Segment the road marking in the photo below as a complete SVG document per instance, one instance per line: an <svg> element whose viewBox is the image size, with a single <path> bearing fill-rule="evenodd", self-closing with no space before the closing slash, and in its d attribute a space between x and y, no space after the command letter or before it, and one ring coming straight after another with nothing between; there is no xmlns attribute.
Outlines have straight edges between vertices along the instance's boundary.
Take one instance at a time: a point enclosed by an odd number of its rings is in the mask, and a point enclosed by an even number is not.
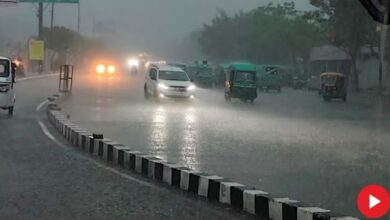
<svg viewBox="0 0 390 220"><path fill-rule="evenodd" d="M131 181L136 182L141 185L146 186L158 191L162 192L164 191L160 188L147 182L133 177L101 163L97 162L94 160L83 156L83 159L85 159L92 163L96 166L119 176L126 179ZM42 132L51 140L60 147L67 150L69 148L66 146L55 138L50 132L47 128L45 124L40 120L38 120L38 123L41 128Z"/></svg>
<svg viewBox="0 0 390 220"><path fill-rule="evenodd" d="M50 101L46 100L44 101L37 106L36 108L36 112L40 112L41 108L47 103Z"/></svg>
<svg viewBox="0 0 390 220"><path fill-rule="evenodd" d="M38 120L38 124L40 125L42 131L46 136L57 144L62 145L62 144L57 141L55 137L51 134L45 125L41 120Z"/></svg>

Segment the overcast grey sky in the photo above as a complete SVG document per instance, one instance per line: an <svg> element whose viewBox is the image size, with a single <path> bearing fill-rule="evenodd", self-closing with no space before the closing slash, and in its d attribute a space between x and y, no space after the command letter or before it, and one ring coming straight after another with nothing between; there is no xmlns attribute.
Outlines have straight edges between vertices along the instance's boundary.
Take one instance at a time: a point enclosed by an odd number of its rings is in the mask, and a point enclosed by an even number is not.
<svg viewBox="0 0 390 220"><path fill-rule="evenodd" d="M150 49L162 49L164 44L170 44L183 38L192 31L201 28L203 24L211 21L218 9L226 10L229 14L233 14L241 10L247 11L269 2L280 3L284 0L275 1L257 0L109 0L81 0L82 28L82 33L88 35L92 35L92 23L94 16L97 21L114 21L118 30L115 39L120 42L128 42L128 47L136 48L148 47ZM5 7L0 8L0 28L4 31L12 21L16 30L2 34L15 39L25 41L29 36L37 34L37 21L36 12L33 5L24 3L14 7ZM56 6L55 25L61 25L66 26L75 30L77 26L77 9L76 5L61 5ZM295 0L298 9L305 9L309 8L309 0ZM49 26L50 10L48 7L45 12L45 24ZM133 47L130 45L137 45Z"/></svg>

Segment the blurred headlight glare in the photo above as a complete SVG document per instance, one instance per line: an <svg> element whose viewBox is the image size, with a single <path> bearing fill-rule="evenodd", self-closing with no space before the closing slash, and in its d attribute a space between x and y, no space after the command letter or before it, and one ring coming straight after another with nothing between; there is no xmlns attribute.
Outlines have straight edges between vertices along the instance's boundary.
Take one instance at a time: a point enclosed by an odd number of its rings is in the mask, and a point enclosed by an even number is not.
<svg viewBox="0 0 390 220"><path fill-rule="evenodd" d="M116 71L116 67L112 65L111 65L107 68L107 72L111 74L115 73Z"/></svg>
<svg viewBox="0 0 390 220"><path fill-rule="evenodd" d="M195 85L191 85L186 89L189 91L195 90L196 88L196 86Z"/></svg>
<svg viewBox="0 0 390 220"><path fill-rule="evenodd" d="M160 83L158 84L158 88L162 89L167 90L169 87L164 84Z"/></svg>
<svg viewBox="0 0 390 220"><path fill-rule="evenodd" d="M128 62L128 66L131 67L139 67L139 60L135 59L129 59Z"/></svg>
<svg viewBox="0 0 390 220"><path fill-rule="evenodd" d="M97 65L96 70L96 71L98 74L102 74L106 71L106 67L104 65L101 64Z"/></svg>

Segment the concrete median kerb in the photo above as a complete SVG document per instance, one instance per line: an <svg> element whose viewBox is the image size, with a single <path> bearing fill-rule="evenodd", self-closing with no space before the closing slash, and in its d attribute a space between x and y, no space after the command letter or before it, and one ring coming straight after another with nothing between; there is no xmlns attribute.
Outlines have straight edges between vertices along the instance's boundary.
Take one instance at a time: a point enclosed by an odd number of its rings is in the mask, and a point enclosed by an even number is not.
<svg viewBox="0 0 390 220"><path fill-rule="evenodd" d="M133 171L148 178L170 185L177 188L206 198L213 201L228 205L237 210L242 210L265 219L284 220L357 220L355 218L333 213L328 210L316 207L307 206L298 201L287 198L282 198L272 197L269 193L228 180L222 177L208 174L192 170L179 164L169 163L153 156L135 150L128 146L113 141L101 135L94 134L83 129L71 122L68 116L64 115L57 105L66 99L67 95L61 94L57 94L50 97L47 112L48 119L51 123L65 139L74 146L101 159L124 169Z"/></svg>

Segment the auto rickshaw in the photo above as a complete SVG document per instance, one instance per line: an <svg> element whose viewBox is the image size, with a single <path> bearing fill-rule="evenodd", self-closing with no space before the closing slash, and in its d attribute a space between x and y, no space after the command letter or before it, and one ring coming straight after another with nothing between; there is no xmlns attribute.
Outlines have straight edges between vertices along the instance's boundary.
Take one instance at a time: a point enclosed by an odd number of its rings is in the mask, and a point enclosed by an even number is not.
<svg viewBox="0 0 390 220"><path fill-rule="evenodd" d="M214 86L215 80L214 71L212 65L206 61L195 61L195 62L188 65L186 69L186 70L190 77L194 82L197 86L202 87L210 88Z"/></svg>
<svg viewBox="0 0 390 220"><path fill-rule="evenodd" d="M257 97L257 85L256 66L252 64L246 63L236 63L230 65L226 74L225 87L225 100L230 102L232 98L237 98L241 99L241 101L245 102L250 101L252 104Z"/></svg>
<svg viewBox="0 0 390 220"><path fill-rule="evenodd" d="M275 90L279 92L281 92L282 86L282 78L280 74L280 67L275 65L260 65L256 67L258 68L257 69L258 87L260 91L265 91L267 92L271 90Z"/></svg>
<svg viewBox="0 0 390 220"><path fill-rule="evenodd" d="M331 101L331 99L342 99L345 103L347 100L347 79L345 75L341 73L328 72L320 74L320 78L321 88L320 93L325 101Z"/></svg>
<svg viewBox="0 0 390 220"><path fill-rule="evenodd" d="M292 79L292 88L296 90L299 89L303 89L305 85L305 81L303 76L294 76Z"/></svg>
<svg viewBox="0 0 390 220"><path fill-rule="evenodd" d="M0 109L6 110L8 111L8 115L12 116L13 114L15 99L14 89L15 77L16 64L12 63L11 59L4 57L0 57Z"/></svg>

